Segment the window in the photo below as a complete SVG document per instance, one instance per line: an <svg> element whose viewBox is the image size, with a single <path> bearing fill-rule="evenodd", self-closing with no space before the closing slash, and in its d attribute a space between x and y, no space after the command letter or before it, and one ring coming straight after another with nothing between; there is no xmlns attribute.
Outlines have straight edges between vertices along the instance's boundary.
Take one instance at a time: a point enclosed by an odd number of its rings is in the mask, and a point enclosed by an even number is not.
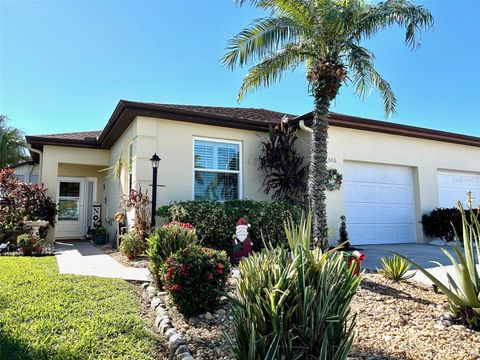
<svg viewBox="0 0 480 360"><path fill-rule="evenodd" d="M194 200L216 200L221 201L239 199L241 196L241 172L240 143L231 141L220 141L212 140L194 139Z"/></svg>
<svg viewBox="0 0 480 360"><path fill-rule="evenodd" d="M39 175L31 175L30 178L30 182L36 184L38 184L39 180Z"/></svg>
<svg viewBox="0 0 480 360"><path fill-rule="evenodd" d="M130 191L133 187L133 178L132 174L133 164L133 155L134 157L133 148L133 142L131 142L128 147L128 190Z"/></svg>
<svg viewBox="0 0 480 360"><path fill-rule="evenodd" d="M20 174L14 173L14 177L23 182L25 182L25 178L26 178L25 174Z"/></svg>
<svg viewBox="0 0 480 360"><path fill-rule="evenodd" d="M59 198L58 221L78 221L80 217L80 182L76 181L63 181L60 183L59 194Z"/></svg>

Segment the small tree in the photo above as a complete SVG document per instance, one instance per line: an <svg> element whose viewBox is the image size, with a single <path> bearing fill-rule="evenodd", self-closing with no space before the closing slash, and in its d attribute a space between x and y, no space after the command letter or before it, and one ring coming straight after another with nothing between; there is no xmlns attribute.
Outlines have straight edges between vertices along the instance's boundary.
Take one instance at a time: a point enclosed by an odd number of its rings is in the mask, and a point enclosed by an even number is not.
<svg viewBox="0 0 480 360"><path fill-rule="evenodd" d="M143 240L145 240L151 227L151 217L150 208L151 202L148 196L148 190L143 193L141 189L137 190L131 189L128 195L123 195L122 198L121 205L124 209L128 211L133 209L135 213L134 218L134 230L137 236Z"/></svg>
<svg viewBox="0 0 480 360"><path fill-rule="evenodd" d="M0 169L2 169L20 162L28 160L28 156L27 156L25 151L26 147L26 143L21 131L13 127L7 125L8 119L5 115L0 115Z"/></svg>
<svg viewBox="0 0 480 360"><path fill-rule="evenodd" d="M265 177L263 181L263 185L265 194L272 194L273 200L285 200L293 204L297 204L301 201L300 197L306 192L307 184L307 177L308 165L305 165L303 156L299 155L296 149L295 144L297 137L297 130L287 125L281 123L274 127L270 126L268 137L261 142L260 169L265 172Z"/></svg>

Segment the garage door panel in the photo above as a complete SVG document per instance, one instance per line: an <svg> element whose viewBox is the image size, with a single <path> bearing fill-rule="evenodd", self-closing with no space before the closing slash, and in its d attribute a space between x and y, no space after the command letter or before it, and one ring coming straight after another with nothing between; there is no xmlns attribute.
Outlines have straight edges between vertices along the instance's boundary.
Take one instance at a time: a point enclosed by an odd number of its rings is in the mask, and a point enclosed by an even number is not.
<svg viewBox="0 0 480 360"><path fill-rule="evenodd" d="M345 212L352 244L402 243L415 241L415 221L413 201L413 176L411 168L406 167L361 163L346 163L344 175Z"/></svg>
<svg viewBox="0 0 480 360"><path fill-rule="evenodd" d="M449 171L443 171L439 170L437 173L438 184L439 202L439 207L455 207L458 200L464 202L467 196L466 192L471 191L474 197L480 197L480 173L469 173Z"/></svg>

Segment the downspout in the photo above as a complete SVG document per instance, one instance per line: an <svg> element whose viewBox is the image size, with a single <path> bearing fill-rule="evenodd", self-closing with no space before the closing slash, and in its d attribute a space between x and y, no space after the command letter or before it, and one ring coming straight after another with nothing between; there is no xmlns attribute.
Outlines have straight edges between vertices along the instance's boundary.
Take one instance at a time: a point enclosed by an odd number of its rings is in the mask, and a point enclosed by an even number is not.
<svg viewBox="0 0 480 360"><path fill-rule="evenodd" d="M39 156L39 182L41 185L42 181L42 177L43 159L43 152L39 150L32 148L29 144L27 147L29 150L30 151L38 154ZM33 167L32 170L33 172Z"/></svg>
<svg viewBox="0 0 480 360"><path fill-rule="evenodd" d="M304 120L300 120L299 123L300 130L301 129L310 133L314 132L313 131L311 128L305 125Z"/></svg>

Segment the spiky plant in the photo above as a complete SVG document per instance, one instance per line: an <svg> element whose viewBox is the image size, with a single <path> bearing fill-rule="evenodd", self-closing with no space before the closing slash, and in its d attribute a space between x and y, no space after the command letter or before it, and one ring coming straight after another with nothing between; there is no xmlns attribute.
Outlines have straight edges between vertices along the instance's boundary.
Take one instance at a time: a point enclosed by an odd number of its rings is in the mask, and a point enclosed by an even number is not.
<svg viewBox="0 0 480 360"><path fill-rule="evenodd" d="M397 282L409 279L413 277L416 273L407 274L411 267L410 263L396 254L391 257L384 257L380 259L382 266L381 268L377 268L377 272L385 277L390 280Z"/></svg>
<svg viewBox="0 0 480 360"><path fill-rule="evenodd" d="M290 250L282 247L266 249L242 260L239 265L240 271L236 290L237 298L232 300L232 311L235 330L233 349L237 359L253 360L258 359L346 359L352 346L355 315L350 312L350 304L361 279L353 274L353 267L348 269L341 251L322 252L318 247L310 251L311 217L301 220L299 226L290 221L285 227Z"/></svg>
<svg viewBox="0 0 480 360"><path fill-rule="evenodd" d="M308 185L309 202L313 217L313 238L324 249L328 248L325 196L325 179L327 179L327 137L328 123L327 118L331 102L335 99L343 83L352 83L360 97L365 97L374 86L379 89L387 115L395 112L396 98L388 82L383 79L374 67L374 54L362 45L363 41L370 38L379 31L391 26L398 25L406 29L405 43L413 49L418 46L422 31L429 29L433 24L433 18L429 11L422 6L417 6L408 1L400 0L390 0L378 3L371 3L364 0L237 0L238 4L248 3L268 12L269 16L257 19L230 40L227 51L221 61L229 68L241 67L253 64L243 81L238 96L239 101L243 99L247 92L263 87L267 87L274 82L280 80L284 73L294 69L300 64L305 64L310 95L314 96L314 117L312 127L310 147L310 167Z"/></svg>
<svg viewBox="0 0 480 360"><path fill-rule="evenodd" d="M462 216L463 247L460 242L458 236L456 236L456 244L452 247L458 260L448 251L442 248L442 250L452 263L457 279L454 279L447 271L446 274L449 283L445 284L421 266L414 261L400 255L398 255L415 266L435 285L446 295L450 304L450 309L453 315L476 330L480 330L480 223L473 210L471 193L469 191L468 196L468 201L470 217L468 217L460 200L457 204ZM437 265L442 266L440 263L434 261Z"/></svg>

